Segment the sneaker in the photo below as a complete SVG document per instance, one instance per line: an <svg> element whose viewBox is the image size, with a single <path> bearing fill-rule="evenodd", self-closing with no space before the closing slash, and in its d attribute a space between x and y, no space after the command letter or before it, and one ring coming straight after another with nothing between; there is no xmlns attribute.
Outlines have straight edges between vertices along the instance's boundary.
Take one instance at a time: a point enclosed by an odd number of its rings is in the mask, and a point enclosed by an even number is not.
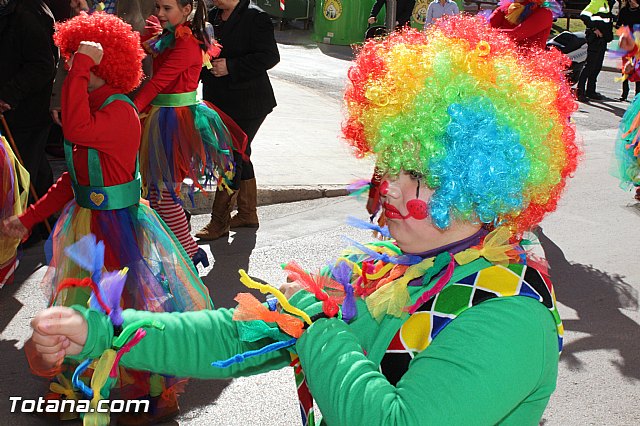
<svg viewBox="0 0 640 426"><path fill-rule="evenodd" d="M210 264L206 252L201 248L199 248L192 258L192 262L197 269L198 264L202 264L204 268L209 267Z"/></svg>

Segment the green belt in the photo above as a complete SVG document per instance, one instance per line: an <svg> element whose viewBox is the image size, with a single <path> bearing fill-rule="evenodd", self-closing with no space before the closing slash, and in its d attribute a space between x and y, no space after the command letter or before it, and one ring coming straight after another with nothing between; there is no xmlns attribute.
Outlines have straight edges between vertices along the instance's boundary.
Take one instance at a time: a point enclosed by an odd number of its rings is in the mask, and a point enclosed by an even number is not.
<svg viewBox="0 0 640 426"><path fill-rule="evenodd" d="M158 94L151 103L151 105L159 107L176 107L189 106L194 105L198 103L196 99L197 91L182 93L172 94Z"/></svg>
<svg viewBox="0 0 640 426"><path fill-rule="evenodd" d="M82 207L94 210L113 210L125 208L139 203L141 192L141 180L138 176L138 178L126 183L107 187L101 186L83 186L72 183L76 202Z"/></svg>

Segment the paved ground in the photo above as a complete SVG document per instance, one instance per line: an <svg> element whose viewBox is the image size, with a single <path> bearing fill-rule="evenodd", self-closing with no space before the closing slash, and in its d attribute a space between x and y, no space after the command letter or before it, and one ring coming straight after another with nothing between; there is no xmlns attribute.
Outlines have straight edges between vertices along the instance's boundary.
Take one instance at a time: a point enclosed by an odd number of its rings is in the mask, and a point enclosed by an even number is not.
<svg viewBox="0 0 640 426"><path fill-rule="evenodd" d="M548 259L566 329L566 344L561 360L558 387L543 418L544 425L640 425L640 313L638 306L640 268L634 258L640 250L637 228L640 218L640 205L633 201L631 194L621 191L609 173L617 124L629 103L607 101L582 105L574 116L584 145L584 158L556 213L543 222L539 238ZM344 155L346 151L339 140L340 104L339 94L344 81L349 53L346 49L319 49L301 35L292 31L278 35L282 41L298 44L280 44L282 62L271 73L279 105L269 117L255 141L254 158L261 188L285 188L293 186L343 185L358 177L368 177L371 165L359 163ZM269 282L281 282L284 278L277 265L293 258L311 270L345 246L343 235L362 241L369 238L367 233L343 226L345 215L365 216L362 204L346 196L260 207L261 229L243 230L222 241L201 245L215 262L201 273L217 307L233 306L232 298L241 288L236 275L240 267ZM192 381L181 401L183 415L177 420L184 425L218 424L225 425L265 424L274 425L297 425L299 420L291 371L285 370L260 376L226 381ZM28 321L44 305L38 283L44 272L41 244L25 251L15 285L0 290L0 424L24 425L52 423L27 415L9 414L8 395L37 396L43 392L44 383L30 376L20 348L29 334ZM612 99L619 97L620 87L611 72L602 73L598 90ZM207 222L207 215L193 216L195 229Z"/></svg>

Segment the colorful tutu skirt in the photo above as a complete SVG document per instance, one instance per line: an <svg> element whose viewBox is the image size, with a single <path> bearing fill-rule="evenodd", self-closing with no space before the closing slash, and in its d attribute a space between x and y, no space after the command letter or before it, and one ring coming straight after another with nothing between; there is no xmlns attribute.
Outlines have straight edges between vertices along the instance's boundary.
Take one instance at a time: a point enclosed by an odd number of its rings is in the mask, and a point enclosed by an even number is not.
<svg viewBox="0 0 640 426"><path fill-rule="evenodd" d="M640 166L639 162L640 154L640 136L638 133L640 126L640 96L636 95L632 103L624 115L621 121L618 134L615 145L615 153L617 161L614 175L620 179L621 185L624 189L628 189L632 186L640 187Z"/></svg>
<svg viewBox="0 0 640 426"><path fill-rule="evenodd" d="M65 254L65 248L77 242L86 235L93 234L105 244L105 269L109 271L119 270L125 267L129 269L123 293L123 307L153 312L174 312L193 311L213 308L207 289L202 282L191 260L170 230L152 209L143 204L134 205L124 209L99 211L83 208L73 201L66 205L50 236L51 244L49 267L44 280L51 305L86 304L89 294L88 289L78 288L64 289L58 293L57 287L65 278L88 278L89 273L70 261Z"/></svg>
<svg viewBox="0 0 640 426"><path fill-rule="evenodd" d="M49 296L50 305L69 306L76 304L87 306L91 290L84 287L74 287L58 290L58 286L67 278L87 278L91 274L74 263L65 255L65 249L89 234L95 235L97 240L105 244L104 270L113 271L128 267L121 303L122 307L155 312L174 312L193 311L213 308L208 291L202 282L193 264L173 234L155 212L144 204L134 205L124 209L99 211L80 207L75 200L66 205L50 236L49 267L43 281L45 289ZM121 395L126 398L138 398L149 394L154 382L161 380L162 395L170 394L176 390L179 378L163 377L147 372L120 368L119 385ZM62 372L69 377L75 365L62 365Z"/></svg>
<svg viewBox="0 0 640 426"><path fill-rule="evenodd" d="M21 165L17 160L9 145L4 137L0 135L0 221L15 215L21 214L26 207L28 195L29 181L29 174ZM16 256L16 252L20 239L8 238L0 235L0 288L4 283L4 278L9 276L8 271L13 264ZM8 268L4 271L4 266Z"/></svg>
<svg viewBox="0 0 640 426"><path fill-rule="evenodd" d="M235 189L234 178L236 169L234 156L244 153L247 137L233 120L206 101L196 101L196 92L176 94L161 94L156 97L148 114L143 119L143 132L140 151L140 167L145 193L152 189L160 194L165 186L169 190L173 198L177 201L179 197L177 188L186 178L194 182L189 193L191 196L195 189L203 190L208 186L215 186L229 190Z"/></svg>

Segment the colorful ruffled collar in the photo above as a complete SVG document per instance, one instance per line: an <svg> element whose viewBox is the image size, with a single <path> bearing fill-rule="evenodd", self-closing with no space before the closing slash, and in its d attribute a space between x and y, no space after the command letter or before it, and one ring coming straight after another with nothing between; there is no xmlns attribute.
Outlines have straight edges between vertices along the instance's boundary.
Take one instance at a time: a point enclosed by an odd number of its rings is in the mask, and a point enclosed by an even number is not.
<svg viewBox="0 0 640 426"><path fill-rule="evenodd" d="M185 38L191 38L199 44L204 44L193 35L190 21L184 23L177 26L168 25L167 29L163 29L158 20L151 18L147 20L145 39L141 42L145 51L155 57L167 49L174 46L176 39ZM222 47L215 39L211 29L210 39L210 43L204 43L206 47L203 57L203 65L210 69L212 68L211 59L216 58L221 54Z"/></svg>
<svg viewBox="0 0 640 426"><path fill-rule="evenodd" d="M450 281L456 266L469 264L481 257L495 265L526 262L526 256L520 244L510 242L511 234L507 228L500 227L489 233L481 232L453 245L442 247L437 255L426 257L418 255L406 255L390 241L371 244L364 246L359 244L345 251L340 258L317 273L308 273L294 262L283 265L289 281L296 282L322 302L322 317L337 317L348 323L357 315L355 298L363 299L371 316L379 321L386 315L400 317L414 313L420 306L443 290ZM306 325L312 324L315 319L291 305L281 292L270 285L256 282L241 269L241 280L247 287L273 294L279 302L282 312L277 312L275 304L265 307L249 294L241 294L236 299L239 303L233 317L238 323L239 334L244 341L255 341L268 337L277 342L258 350L236 355L230 359L211 363L216 367L224 367L241 362L247 358L294 345ZM408 289L409 285L427 286L426 291L412 305Z"/></svg>

